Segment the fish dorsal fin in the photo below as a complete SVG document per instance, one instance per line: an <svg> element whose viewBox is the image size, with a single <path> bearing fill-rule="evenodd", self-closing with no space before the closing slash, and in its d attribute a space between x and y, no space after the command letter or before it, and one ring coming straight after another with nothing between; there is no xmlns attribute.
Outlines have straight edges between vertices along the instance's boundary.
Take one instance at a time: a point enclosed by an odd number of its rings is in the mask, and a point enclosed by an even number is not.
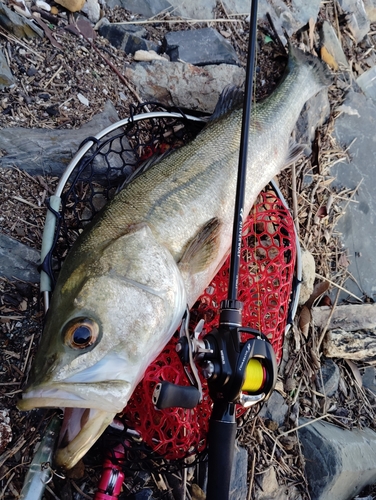
<svg viewBox="0 0 376 500"><path fill-rule="evenodd" d="M244 99L244 91L237 86L227 85L222 91L220 95L214 111L208 121L211 122L216 120L230 112L236 109L240 109L242 107Z"/></svg>
<svg viewBox="0 0 376 500"><path fill-rule="evenodd" d="M217 217L214 217L207 222L191 241L185 251L179 263L179 269L183 272L189 272L189 274L195 274L203 270L216 258L219 248L219 235L221 223Z"/></svg>
<svg viewBox="0 0 376 500"><path fill-rule="evenodd" d="M151 168L156 164L165 159L168 155L172 153L173 149L169 149L162 153L155 153L151 156L139 164L135 170L127 177L117 190L119 192L126 188L131 182Z"/></svg>

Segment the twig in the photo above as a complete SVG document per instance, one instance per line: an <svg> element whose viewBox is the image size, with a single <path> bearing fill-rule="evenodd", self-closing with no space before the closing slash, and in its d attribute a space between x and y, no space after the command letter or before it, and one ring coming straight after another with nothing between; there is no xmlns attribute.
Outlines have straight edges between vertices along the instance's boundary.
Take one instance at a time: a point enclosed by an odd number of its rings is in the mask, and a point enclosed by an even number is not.
<svg viewBox="0 0 376 500"><path fill-rule="evenodd" d="M73 480L71 480L71 483L75 490L81 495L85 498L89 500L92 500L92 496L90 496L83 492Z"/></svg>
<svg viewBox="0 0 376 500"><path fill-rule="evenodd" d="M276 448L277 445L280 438L289 434L302 428L310 425L314 423L327 417L328 417L328 414L318 417L311 421L307 422L287 431L282 433L275 439L272 437L274 441L273 449L271 454L270 463L273 461Z"/></svg>
<svg viewBox="0 0 376 500"><path fill-rule="evenodd" d="M9 484L15 475L15 473L13 473L9 478L0 494L0 499L3 499L4 497L4 495L7 490L7 488Z"/></svg>
<svg viewBox="0 0 376 500"><path fill-rule="evenodd" d="M28 350L26 356L22 371L23 371L25 375L26 372L26 369L27 365L31 350L34 339L35 334L33 333L31 336Z"/></svg>
<svg viewBox="0 0 376 500"><path fill-rule="evenodd" d="M317 348L317 352L319 352L320 347L323 340L328 329L331 320L335 311L339 297L340 292L340 288L338 288L333 306L331 310L325 326L322 331L318 341ZM326 400L326 396L325 394L325 398Z"/></svg>
<svg viewBox="0 0 376 500"><path fill-rule="evenodd" d="M201 23L224 22L228 22L232 23L244 21L244 18L237 18L235 19L191 19L177 20L179 19L168 20L162 19L164 20L145 20L129 21L115 22L111 24L123 25L146 24L167 23L165 24L184 23Z"/></svg>
<svg viewBox="0 0 376 500"><path fill-rule="evenodd" d="M9 459L13 456L23 447L26 442L26 440L22 435L15 444L12 449L5 451L0 457L0 467Z"/></svg>
<svg viewBox="0 0 376 500"><path fill-rule="evenodd" d="M363 303L363 300L340 285L334 282L326 277L321 275L317 273L315 273L316 278L322 279L326 281L331 284L331 285L348 294L357 300L361 303Z"/></svg>
<svg viewBox="0 0 376 500"><path fill-rule="evenodd" d="M252 490L253 489L254 473L255 468L256 456L254 452L251 468L251 472L248 491L247 500L251 500Z"/></svg>
<svg viewBox="0 0 376 500"><path fill-rule="evenodd" d="M292 182L291 191L292 198L293 212L293 218L297 234L299 234L299 228L298 209L297 194L296 173L296 165L294 161L291 165Z"/></svg>

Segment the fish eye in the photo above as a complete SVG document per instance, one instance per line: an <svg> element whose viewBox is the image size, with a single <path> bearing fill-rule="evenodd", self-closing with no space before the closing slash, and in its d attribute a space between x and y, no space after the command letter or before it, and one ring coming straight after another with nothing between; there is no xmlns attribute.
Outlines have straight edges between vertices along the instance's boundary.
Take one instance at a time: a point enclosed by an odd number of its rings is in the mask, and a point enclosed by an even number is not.
<svg viewBox="0 0 376 500"><path fill-rule="evenodd" d="M88 318L75 318L67 324L65 328L64 336L66 345L74 349L82 349L86 348L90 346L97 340L99 332L99 327L97 323L92 320Z"/></svg>

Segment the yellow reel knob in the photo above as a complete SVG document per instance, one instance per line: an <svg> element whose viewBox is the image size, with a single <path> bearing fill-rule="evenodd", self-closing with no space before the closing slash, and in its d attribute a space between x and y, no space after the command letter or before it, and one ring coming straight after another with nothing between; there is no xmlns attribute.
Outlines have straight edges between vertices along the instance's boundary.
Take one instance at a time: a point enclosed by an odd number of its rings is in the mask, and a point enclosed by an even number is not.
<svg viewBox="0 0 376 500"><path fill-rule="evenodd" d="M259 391L263 387L266 377L265 369L260 361L256 358L252 358L248 363L246 369L246 374L244 384L242 388L243 391L253 393Z"/></svg>

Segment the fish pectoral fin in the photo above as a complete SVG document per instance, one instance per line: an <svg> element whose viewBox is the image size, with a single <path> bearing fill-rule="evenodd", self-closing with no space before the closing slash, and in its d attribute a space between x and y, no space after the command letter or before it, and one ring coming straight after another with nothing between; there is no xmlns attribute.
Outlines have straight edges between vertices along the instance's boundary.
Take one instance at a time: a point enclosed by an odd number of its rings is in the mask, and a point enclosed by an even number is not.
<svg viewBox="0 0 376 500"><path fill-rule="evenodd" d="M191 241L185 251L178 265L180 270L183 272L187 271L191 274L194 274L204 270L216 257L219 249L219 236L221 223L218 218L214 217L207 222Z"/></svg>
<svg viewBox="0 0 376 500"><path fill-rule="evenodd" d="M305 148L305 145L297 144L295 141L291 140L289 144L289 146L286 159L285 158L285 163L283 169L287 167L298 160L303 153Z"/></svg>

